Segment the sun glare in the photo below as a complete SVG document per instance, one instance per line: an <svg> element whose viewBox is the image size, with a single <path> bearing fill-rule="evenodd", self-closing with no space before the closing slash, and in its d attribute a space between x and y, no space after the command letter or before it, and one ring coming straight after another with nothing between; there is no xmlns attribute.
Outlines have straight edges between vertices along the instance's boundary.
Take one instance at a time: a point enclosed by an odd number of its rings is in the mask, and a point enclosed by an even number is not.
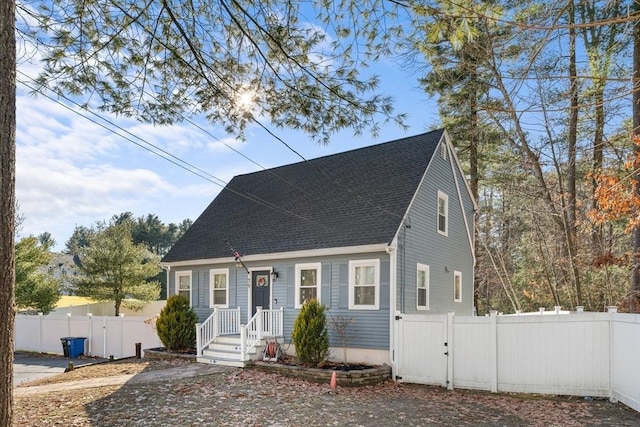
<svg viewBox="0 0 640 427"><path fill-rule="evenodd" d="M237 105L240 110L244 111L248 111L252 110L255 104L255 92L251 89L243 89L238 93L237 98L238 100Z"/></svg>

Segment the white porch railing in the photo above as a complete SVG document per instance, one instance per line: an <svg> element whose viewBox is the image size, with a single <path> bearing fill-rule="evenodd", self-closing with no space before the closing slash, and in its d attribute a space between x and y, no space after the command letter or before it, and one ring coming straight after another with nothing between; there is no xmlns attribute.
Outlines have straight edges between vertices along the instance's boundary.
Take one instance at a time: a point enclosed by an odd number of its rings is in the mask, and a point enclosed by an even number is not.
<svg viewBox="0 0 640 427"><path fill-rule="evenodd" d="M202 352L210 343L214 341L216 337L223 335L232 335L240 333L240 307L233 309L227 309L215 308L212 314L202 323L196 324L196 335L197 355L202 357Z"/></svg>
<svg viewBox="0 0 640 427"><path fill-rule="evenodd" d="M256 313L249 321L246 326L241 326L240 330L241 340L241 356L243 361L248 360L250 351L265 337L278 337L283 336L283 308L275 310L263 310L262 307L257 307Z"/></svg>

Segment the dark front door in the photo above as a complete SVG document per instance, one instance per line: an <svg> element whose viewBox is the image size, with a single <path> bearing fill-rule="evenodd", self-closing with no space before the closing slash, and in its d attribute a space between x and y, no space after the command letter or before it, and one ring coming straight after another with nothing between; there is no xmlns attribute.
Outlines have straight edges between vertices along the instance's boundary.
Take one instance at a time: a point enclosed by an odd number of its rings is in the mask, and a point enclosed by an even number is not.
<svg viewBox="0 0 640 427"><path fill-rule="evenodd" d="M270 309L270 270L265 270L263 271L252 271L252 317L256 312L256 307L261 307L264 309Z"/></svg>

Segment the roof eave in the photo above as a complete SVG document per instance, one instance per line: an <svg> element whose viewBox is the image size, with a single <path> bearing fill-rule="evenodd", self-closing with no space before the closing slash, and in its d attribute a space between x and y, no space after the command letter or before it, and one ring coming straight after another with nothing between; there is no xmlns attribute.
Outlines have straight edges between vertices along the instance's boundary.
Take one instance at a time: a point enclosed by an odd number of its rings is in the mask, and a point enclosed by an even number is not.
<svg viewBox="0 0 640 427"><path fill-rule="evenodd" d="M389 245L385 243L375 244L317 249L272 253L247 255L242 257L243 262L252 262L257 261L308 258L317 258L338 255L358 254L380 252L385 252ZM213 258L166 262L161 263L162 268L184 267L207 264L227 264L236 262L235 257L223 257L219 258Z"/></svg>

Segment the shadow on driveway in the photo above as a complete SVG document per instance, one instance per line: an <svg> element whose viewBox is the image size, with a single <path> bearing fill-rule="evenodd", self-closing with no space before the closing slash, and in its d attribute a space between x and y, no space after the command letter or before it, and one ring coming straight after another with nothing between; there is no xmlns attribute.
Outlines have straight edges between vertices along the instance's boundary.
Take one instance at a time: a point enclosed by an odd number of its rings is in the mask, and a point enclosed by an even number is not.
<svg viewBox="0 0 640 427"><path fill-rule="evenodd" d="M108 359L88 357L72 358L56 355L22 352L15 352L14 357L13 369L14 377L14 387L33 381L54 376L64 372L68 366L70 361L75 368L103 362Z"/></svg>

